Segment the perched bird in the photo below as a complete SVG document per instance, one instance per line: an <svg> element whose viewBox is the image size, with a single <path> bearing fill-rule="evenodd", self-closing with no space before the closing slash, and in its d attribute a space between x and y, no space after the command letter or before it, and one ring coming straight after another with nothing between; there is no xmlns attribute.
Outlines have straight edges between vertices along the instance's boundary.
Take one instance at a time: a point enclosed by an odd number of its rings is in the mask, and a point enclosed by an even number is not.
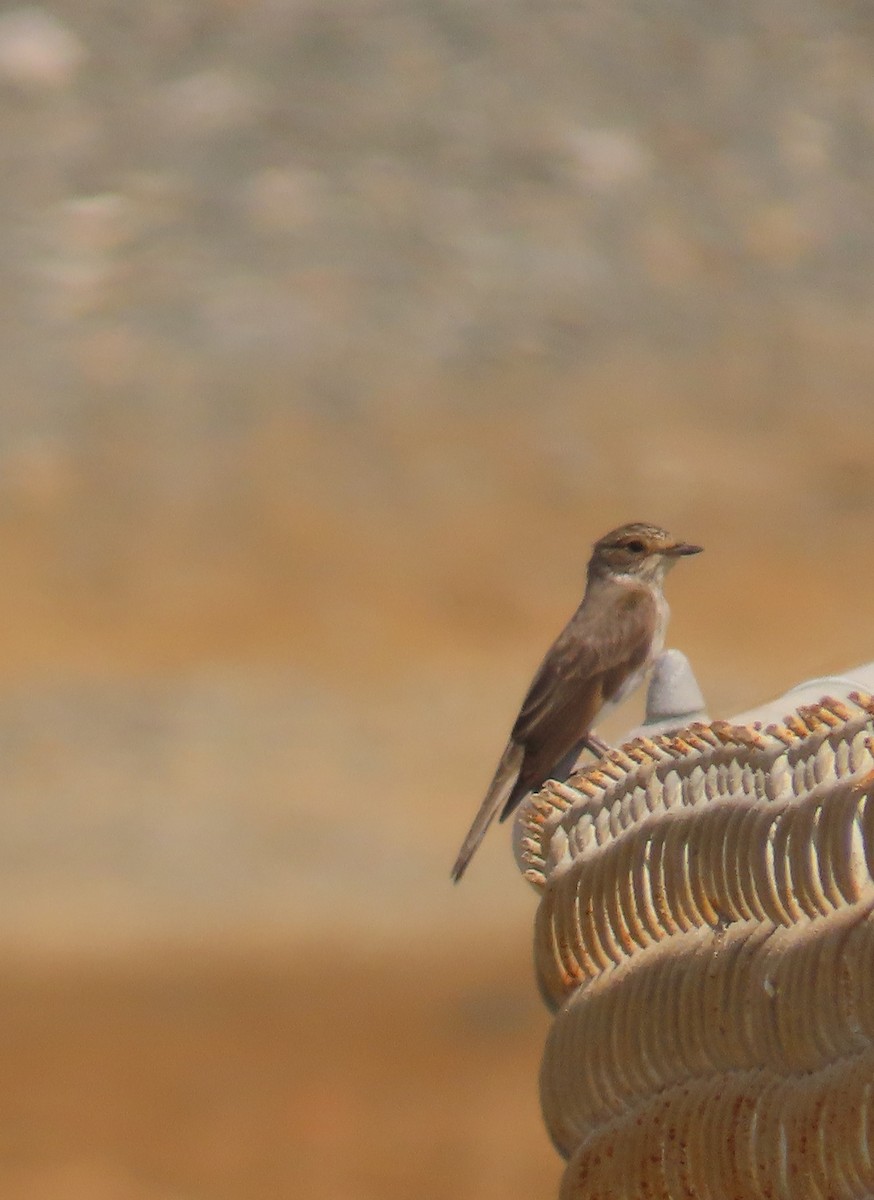
<svg viewBox="0 0 874 1200"><path fill-rule="evenodd" d="M451 873L457 883L495 816L505 819L528 793L537 790L549 778L566 778L584 747L599 755L608 748L591 730L597 714L622 702L640 682L663 646L670 611L662 591L666 573L679 557L700 553L702 547L677 541L663 529L645 523L629 523L607 534L596 543L588 565L586 589L580 605L543 660L526 695L491 784L463 844Z"/></svg>

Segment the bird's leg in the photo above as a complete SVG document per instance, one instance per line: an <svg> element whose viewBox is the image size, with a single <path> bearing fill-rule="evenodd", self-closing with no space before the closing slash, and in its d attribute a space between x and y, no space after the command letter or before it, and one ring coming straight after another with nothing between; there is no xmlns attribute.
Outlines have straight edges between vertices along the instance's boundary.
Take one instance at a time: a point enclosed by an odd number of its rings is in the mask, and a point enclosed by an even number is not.
<svg viewBox="0 0 874 1200"><path fill-rule="evenodd" d="M609 752L611 749L610 745L591 730L583 741L584 747L590 750L596 757L600 757Z"/></svg>
<svg viewBox="0 0 874 1200"><path fill-rule="evenodd" d="M566 778L579 771L592 764L583 758L587 751L596 758L600 758L612 748L596 734L591 732L577 744L569 757L567 770L562 778Z"/></svg>
<svg viewBox="0 0 874 1200"><path fill-rule="evenodd" d="M562 782L582 768L580 760L585 750L585 742L581 739L567 754L555 764L551 771L551 779Z"/></svg>

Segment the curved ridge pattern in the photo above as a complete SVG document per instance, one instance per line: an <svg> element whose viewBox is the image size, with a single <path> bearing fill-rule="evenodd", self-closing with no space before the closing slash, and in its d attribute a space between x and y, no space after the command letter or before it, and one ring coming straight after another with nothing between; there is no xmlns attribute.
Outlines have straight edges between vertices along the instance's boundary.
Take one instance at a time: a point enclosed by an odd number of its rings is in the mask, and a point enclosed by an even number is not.
<svg viewBox="0 0 874 1200"><path fill-rule="evenodd" d="M544 1117L556 1146L569 1160L561 1200L695 1197L701 1200L874 1197L874 699L856 692L847 702L826 698L769 727L693 724L675 736L634 740L563 784L551 783L524 804L521 818L526 877L542 891L535 929L535 964L542 993L556 1013L542 1064L541 1089Z"/></svg>

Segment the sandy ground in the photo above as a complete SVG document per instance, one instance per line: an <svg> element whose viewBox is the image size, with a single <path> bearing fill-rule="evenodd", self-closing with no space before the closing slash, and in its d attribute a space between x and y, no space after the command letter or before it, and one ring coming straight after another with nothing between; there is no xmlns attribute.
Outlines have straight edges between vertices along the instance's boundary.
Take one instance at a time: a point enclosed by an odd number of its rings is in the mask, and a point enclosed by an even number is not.
<svg viewBox="0 0 874 1200"><path fill-rule="evenodd" d="M264 626L250 620L262 651L225 639L219 664L185 646L189 658L161 671L121 662L107 637L97 671L12 681L0 702L4 819L2 895L6 951L1 983L0 1192L11 1200L243 1200L283 1196L336 1200L415 1196L474 1200L555 1195L561 1166L540 1125L536 1071L549 1020L536 995L528 961L534 898L513 871L504 828L491 834L461 888L450 887L447 871L489 773L531 666L575 599L581 555L562 544L574 523L599 533L586 513L554 507L554 526L506 502L513 517L492 547L497 502L477 534L434 544L428 562L407 570L409 533L377 572L352 535L334 548L348 584L325 608L321 589L299 597L308 633L292 652L278 616L271 647ZM803 677L872 657L868 601L874 565L860 536L865 508L830 526L819 516L814 540L785 519L781 489L796 488L788 515L806 494L782 463L765 508L759 479L754 503L725 483L722 498L682 499L671 523L708 550L671 577L675 643L690 652L715 713L731 713ZM533 577L518 572L514 543L521 536L538 568ZM343 627L354 611L366 626L366 639Z"/></svg>
<svg viewBox="0 0 874 1200"><path fill-rule="evenodd" d="M470 947L430 955L412 945L403 957L330 960L317 951L242 956L156 953L146 959L48 969L7 962L0 990L3 1148L0 1157L0 1191L9 1200L153 1200L305 1197L321 1200L398 1196L491 1198L549 1196L557 1185L558 1161L540 1127L536 1091L537 1056L547 1020L531 990L526 953L517 949L474 957Z"/></svg>

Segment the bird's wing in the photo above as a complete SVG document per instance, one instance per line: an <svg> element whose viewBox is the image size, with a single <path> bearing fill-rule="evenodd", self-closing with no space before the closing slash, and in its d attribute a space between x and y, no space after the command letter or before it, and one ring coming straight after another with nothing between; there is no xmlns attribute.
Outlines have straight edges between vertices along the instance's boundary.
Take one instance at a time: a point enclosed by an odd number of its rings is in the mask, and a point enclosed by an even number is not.
<svg viewBox="0 0 874 1200"><path fill-rule="evenodd" d="M612 604L600 606L598 619L582 605L556 640L541 664L527 693L512 731L513 740L525 744L551 722L556 712L568 707L575 709L579 726L585 731L603 704L611 698L628 674L645 663L651 645L656 616L656 604L650 592L644 589L624 589ZM593 703L586 706L586 713L580 709L580 691L592 680Z"/></svg>
<svg viewBox="0 0 874 1200"><path fill-rule="evenodd" d="M639 669L646 661L650 649L656 617L656 604L649 591L624 589L610 604L597 606L598 618L581 606L545 657L527 694L511 734L512 741L524 745L526 752L519 783L540 786L561 759L573 750L590 729L604 703L611 699L629 674ZM501 816L509 815L510 806Z"/></svg>
<svg viewBox="0 0 874 1200"><path fill-rule="evenodd" d="M482 840L489 826L507 802L515 787L525 754L524 747L511 739L506 747L486 795L465 838L451 873L453 881L457 882L462 876L473 854Z"/></svg>

